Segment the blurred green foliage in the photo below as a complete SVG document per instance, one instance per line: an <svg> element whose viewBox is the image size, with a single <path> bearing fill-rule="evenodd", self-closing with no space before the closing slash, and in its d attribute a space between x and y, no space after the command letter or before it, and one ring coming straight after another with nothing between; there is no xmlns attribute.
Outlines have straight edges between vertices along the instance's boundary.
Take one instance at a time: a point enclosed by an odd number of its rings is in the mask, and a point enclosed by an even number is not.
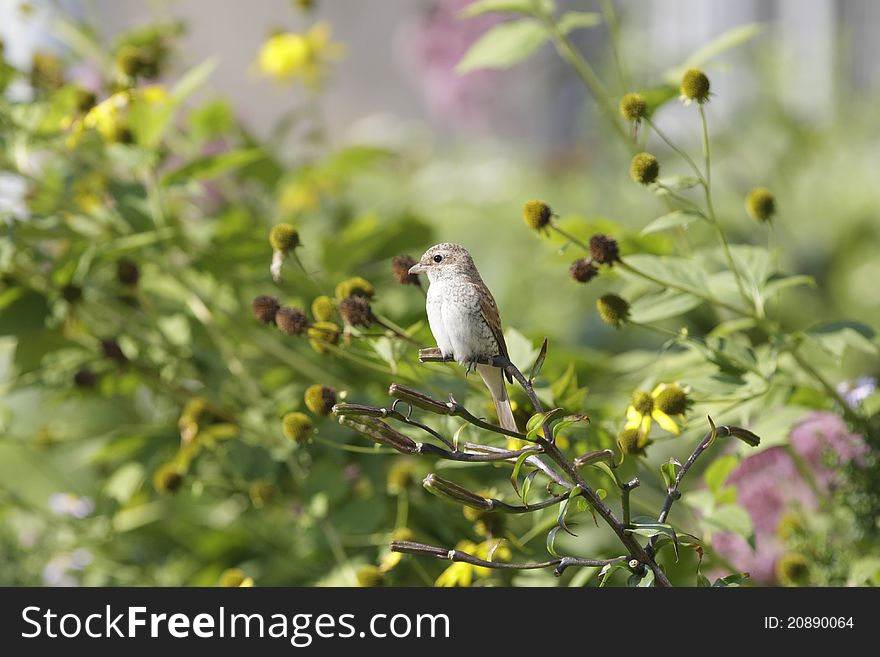
<svg viewBox="0 0 880 657"><path fill-rule="evenodd" d="M30 73L2 63L0 86L29 82L32 100L0 99L0 175L23 191L20 207L4 207L0 256L0 581L6 584L183 585L254 582L258 585L432 585L449 564L390 554L387 543L397 537L487 555L496 538L507 539L497 558L542 562L558 509L515 517L464 512L429 495L418 482L432 471L482 494L515 500L508 465L477 466L389 455L305 404L304 393L316 383L333 389L338 400L386 404L391 381L413 386L443 400L451 393L477 416L493 413L484 389L454 365L418 365L417 347L433 345L419 288L396 281L390 260L445 240L467 244L501 307L511 359L527 373L545 336L551 347L536 386L545 405L591 416L593 424L567 427L558 443L569 456L616 445L634 392L680 382L694 404L680 420L681 436L656 429L646 455L626 457L617 476L643 482L633 496L634 516L656 516L666 489L661 464L685 459L708 428L704 417L749 427L763 438L761 449L787 445L790 428L813 409L847 413L853 429L877 449L878 392L847 412L832 392L840 381L877 373L880 312L873 140L877 136L868 98L843 104L830 121L814 124L791 117L756 72L762 91L713 135L712 175L716 207L753 305L771 325L736 316L696 295L666 290L620 266L603 267L600 277L583 287L567 276L578 246L562 233L533 234L519 219L524 201L545 198L558 214L553 223L579 242L601 232L617 240L625 262L652 276L697 289L729 306L742 303L710 222L677 215L644 232L660 215L689 209L660 188L645 191L629 179L630 127L613 118L624 138L592 136L601 156L589 168L547 172L530 160L466 150L439 154L416 147L321 143L321 117L297 109L264 141L238 120L231 100L206 94L212 61L183 72L174 46L182 26L163 24L137 29L103 45L92 27L61 18L56 28L70 47L63 55L39 54ZM725 478L751 449L718 445L686 482L675 526L683 537L679 561L666 549L660 555L675 584L695 584L694 573L732 569L710 544L713 531L724 530L754 541L754 524ZM832 525L861 559L856 583L877 583L875 456L815 516L832 506L851 510L807 523L792 548L803 554ZM250 306L257 295L269 295L315 320L313 302L324 295L338 304L337 286L357 275L373 284L372 327L352 327L335 313L329 319L343 334L335 346L259 323ZM597 568L570 571L557 580L550 571L494 572L457 566L442 575L446 584L595 585ZM568 512L577 537L558 534L555 549L587 557L619 555L613 536L574 504ZM533 25L506 26L501 47L486 37L462 66L507 66L528 55L515 40L547 36ZM661 183L694 200L689 168L642 123L638 137L661 162ZM690 111L687 150L700 148L696 109L678 107L676 85L667 80L645 94L653 123ZM270 277L270 229L281 222L294 225L301 245L283 256L279 282ZM616 331L599 320L595 299L611 291L631 301L631 323ZM756 185L766 185L778 199L778 215L766 225L747 218L743 199ZM503 447L507 442L448 417L430 423L448 436ZM303 443L284 436L282 417L305 412L313 428ZM602 23L586 13L557 20L562 55L567 33ZM82 61L100 73L100 89L85 90L67 76ZM845 583L853 575L835 563L815 583ZM594 469L589 477L618 504L613 478ZM511 389L522 427L532 412L522 391ZM301 157L279 148L297 127ZM547 9L509 2L536 23ZM685 66L701 66L722 49L698 52ZM754 29L727 37L726 48L758 34ZM815 377L791 358L795 348L814 370ZM775 53L757 47L754 62ZM686 506L689 490L707 487ZM625 584L624 570L608 583Z"/></svg>

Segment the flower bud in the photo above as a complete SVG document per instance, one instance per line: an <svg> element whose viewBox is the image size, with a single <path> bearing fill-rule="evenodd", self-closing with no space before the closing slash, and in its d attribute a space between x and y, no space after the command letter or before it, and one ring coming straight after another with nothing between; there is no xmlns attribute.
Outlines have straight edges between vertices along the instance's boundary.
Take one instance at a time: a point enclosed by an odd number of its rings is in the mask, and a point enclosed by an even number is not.
<svg viewBox="0 0 880 657"><path fill-rule="evenodd" d="M275 313L274 318L275 323L279 330L288 335L300 335L308 326L308 321L305 313L302 309L294 307L282 307Z"/></svg>
<svg viewBox="0 0 880 657"><path fill-rule="evenodd" d="M603 322L617 328L629 318L629 303L619 296L612 294L606 294L599 298L596 303L598 312Z"/></svg>
<svg viewBox="0 0 880 657"><path fill-rule="evenodd" d="M766 187L758 187L751 190L746 198L745 205L746 210L749 216L754 219L763 222L769 221L774 215L776 211L776 203L773 195Z"/></svg>
<svg viewBox="0 0 880 657"><path fill-rule="evenodd" d="M418 452L418 445L409 437L395 430L386 423L374 418L364 417L357 420L345 415L339 415L339 423L350 428L380 444L390 447L401 453L411 454Z"/></svg>
<svg viewBox="0 0 880 657"><path fill-rule="evenodd" d="M183 482L183 476L178 466L171 463L167 463L160 466L155 472L153 478L153 485L156 491L163 493L172 493L178 490Z"/></svg>
<svg viewBox="0 0 880 657"><path fill-rule="evenodd" d="M530 200L525 203L523 207L523 219L527 226L532 229L537 231L541 231L545 230L550 221L553 214L552 210L545 202L538 200Z"/></svg>
<svg viewBox="0 0 880 657"><path fill-rule="evenodd" d="M630 174L633 181L644 185L652 184L658 177L660 168L659 163L655 157L648 153L643 152L635 155L631 161Z"/></svg>
<svg viewBox="0 0 880 657"><path fill-rule="evenodd" d="M675 384L665 385L659 392L654 400L654 404L657 409L669 415L682 415L688 410L692 403L688 397L686 392L682 387Z"/></svg>
<svg viewBox="0 0 880 657"><path fill-rule="evenodd" d="M599 268L594 264L592 259L582 258L573 262L569 269L569 273L572 279L581 283L587 283L599 274Z"/></svg>
<svg viewBox="0 0 880 657"><path fill-rule="evenodd" d="M696 69L689 69L683 76L680 86L680 90L681 98L686 102L697 102L702 104L708 101L710 93L710 83L708 78L703 71Z"/></svg>
<svg viewBox="0 0 880 657"><path fill-rule="evenodd" d="M314 299L311 306L312 317L317 321L330 321L333 317L335 313L335 307L332 300L327 295L321 295Z"/></svg>
<svg viewBox="0 0 880 657"><path fill-rule="evenodd" d="M309 387L304 394L304 401L307 408L317 415L328 416L336 402L336 391L331 387L319 384L316 384Z"/></svg>
<svg viewBox="0 0 880 657"><path fill-rule="evenodd" d="M423 487L428 491L440 497L444 497L459 504L475 509L483 511L490 511L493 507L493 503L489 500L458 485L450 481L443 479L432 473L425 477L423 481Z"/></svg>
<svg viewBox="0 0 880 657"><path fill-rule="evenodd" d="M591 237L589 241L589 247L592 258L596 263L612 266L614 262L619 260L619 249L618 242L614 239L606 235L598 234Z"/></svg>
<svg viewBox="0 0 880 657"><path fill-rule="evenodd" d="M619 110L622 117L628 121L637 122L646 117L647 109L647 103L644 97L638 93L628 93L622 97L619 106Z"/></svg>
<svg viewBox="0 0 880 657"><path fill-rule="evenodd" d="M317 322L308 328L307 333L311 346L317 353L322 354L328 352L328 346L335 345L338 343L340 331L338 326L331 322Z"/></svg>
<svg viewBox="0 0 880 657"><path fill-rule="evenodd" d="M365 297L356 295L347 297L341 300L339 306L339 312L345 323L350 326L369 327L375 320L369 300Z"/></svg>
<svg viewBox="0 0 880 657"><path fill-rule="evenodd" d="M427 545L407 540L393 540L390 545L391 551L396 552L409 554L426 555L435 556L439 558L446 559L450 558L450 550Z"/></svg>
<svg viewBox="0 0 880 657"><path fill-rule="evenodd" d="M411 406L417 407L430 412L443 415L450 415L452 411L449 404L433 398L409 387L394 383L389 388L389 396L402 400Z"/></svg>
<svg viewBox="0 0 880 657"><path fill-rule="evenodd" d="M752 447L757 447L760 443L760 437L754 433L744 428L732 426L734 427L729 427L731 435L739 439Z"/></svg>
<svg viewBox="0 0 880 657"><path fill-rule="evenodd" d="M408 255L400 255L392 258L392 272L395 279L401 284L409 284L419 286L421 285L418 275L409 273L409 269L417 263L415 259Z"/></svg>
<svg viewBox="0 0 880 657"><path fill-rule="evenodd" d="M300 245L299 235L296 229L290 224L285 223L275 224L271 230L269 239L272 249L285 254L294 249Z"/></svg>
<svg viewBox="0 0 880 657"><path fill-rule="evenodd" d="M313 432L313 426L311 420L304 413L298 412L290 412L285 415L282 420L282 427L285 437L294 442L300 445L304 444L310 440Z"/></svg>
<svg viewBox="0 0 880 657"><path fill-rule="evenodd" d="M369 299L374 296L375 290L372 284L362 277L356 276L340 282L336 287L335 292L336 298L340 300L351 296L360 296Z"/></svg>
<svg viewBox="0 0 880 657"><path fill-rule="evenodd" d="M257 320L265 324L271 323L275 321L275 316L279 309L280 305L276 298L266 295L261 295L254 298L252 302L252 310L254 315Z"/></svg>

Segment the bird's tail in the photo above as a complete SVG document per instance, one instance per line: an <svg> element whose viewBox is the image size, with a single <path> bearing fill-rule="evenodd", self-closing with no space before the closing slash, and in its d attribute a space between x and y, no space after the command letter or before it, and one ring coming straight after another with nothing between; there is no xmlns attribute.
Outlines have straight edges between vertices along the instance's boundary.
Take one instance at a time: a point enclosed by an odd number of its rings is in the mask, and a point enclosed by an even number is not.
<svg viewBox="0 0 880 657"><path fill-rule="evenodd" d="M484 364L478 364L476 368L490 392L495 405L500 425L504 428L513 431L518 431L508 395L502 370L492 366Z"/></svg>

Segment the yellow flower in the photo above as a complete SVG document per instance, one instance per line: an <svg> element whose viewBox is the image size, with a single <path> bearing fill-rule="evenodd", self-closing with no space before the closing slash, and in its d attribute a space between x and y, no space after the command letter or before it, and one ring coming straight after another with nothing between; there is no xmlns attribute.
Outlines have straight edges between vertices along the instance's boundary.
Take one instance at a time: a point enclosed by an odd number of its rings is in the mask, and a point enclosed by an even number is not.
<svg viewBox="0 0 880 657"><path fill-rule="evenodd" d="M663 429L677 436L680 432L678 424L666 413L658 408L656 402L659 396L668 386L664 384L660 384L650 393L641 391L634 394L630 405L627 409L627 422L624 429L637 429L642 437L646 437L650 432L652 420L656 421Z"/></svg>
<svg viewBox="0 0 880 657"><path fill-rule="evenodd" d="M245 588L250 587L254 587L254 582L253 578L249 576L242 570L238 568L229 568L220 575L218 582L218 586L223 587L229 587L236 588L241 587Z"/></svg>
<svg viewBox="0 0 880 657"><path fill-rule="evenodd" d="M326 69L329 62L341 58L344 53L344 46L330 41L331 29L327 22L318 22L303 34L288 32L276 34L265 42L258 56L257 65L262 73L282 83L299 80L308 88L312 90L319 88L326 74Z"/></svg>
<svg viewBox="0 0 880 657"><path fill-rule="evenodd" d="M96 104L80 119L64 122L63 127L69 127L71 133L67 141L68 147L75 147L84 130L95 130L108 142L125 142L133 140L128 120L132 105L140 102L152 111L159 105L166 103L169 98L167 91L160 85L150 85L145 87L117 92L101 102Z"/></svg>
<svg viewBox="0 0 880 657"><path fill-rule="evenodd" d="M474 575L485 578L491 573L491 569L462 562L454 562L435 580L435 587L453 587L457 586L468 587L473 583ZM485 560L489 560L489 553L498 541L490 539L479 544L467 540L457 543L456 549ZM496 561L505 561L511 558L511 551L502 544L495 549L491 560Z"/></svg>

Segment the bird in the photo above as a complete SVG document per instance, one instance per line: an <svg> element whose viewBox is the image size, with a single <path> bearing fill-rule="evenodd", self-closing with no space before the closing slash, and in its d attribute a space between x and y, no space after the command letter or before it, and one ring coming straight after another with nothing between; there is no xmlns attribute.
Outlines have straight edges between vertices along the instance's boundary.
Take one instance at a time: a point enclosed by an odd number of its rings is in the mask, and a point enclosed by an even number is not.
<svg viewBox="0 0 880 657"><path fill-rule="evenodd" d="M429 282L426 298L426 308L430 329L443 356L452 358L469 372L475 368L488 388L495 405L500 425L510 431L518 431L506 387L503 369L476 361L497 356L509 358L497 304L481 277L468 250L459 244L441 243L429 248L417 263L408 270L410 274L426 274Z"/></svg>

